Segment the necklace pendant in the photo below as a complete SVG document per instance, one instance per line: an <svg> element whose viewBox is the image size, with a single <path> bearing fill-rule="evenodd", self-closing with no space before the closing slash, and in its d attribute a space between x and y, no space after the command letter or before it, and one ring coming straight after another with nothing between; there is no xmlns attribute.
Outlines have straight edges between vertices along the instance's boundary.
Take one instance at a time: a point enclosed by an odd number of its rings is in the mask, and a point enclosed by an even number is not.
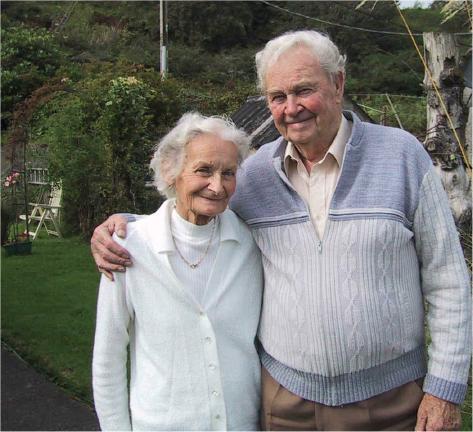
<svg viewBox="0 0 473 432"><path fill-rule="evenodd" d="M196 268L198 264L190 264L190 266L193 270L194 269Z"/></svg>

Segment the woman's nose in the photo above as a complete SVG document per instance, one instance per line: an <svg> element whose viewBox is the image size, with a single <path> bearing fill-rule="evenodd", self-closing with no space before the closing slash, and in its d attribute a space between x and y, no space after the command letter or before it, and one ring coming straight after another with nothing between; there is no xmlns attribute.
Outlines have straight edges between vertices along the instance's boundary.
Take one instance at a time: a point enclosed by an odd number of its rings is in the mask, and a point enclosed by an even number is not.
<svg viewBox="0 0 473 432"><path fill-rule="evenodd" d="M220 194L223 190L222 178L220 174L215 174L210 178L210 182L208 188L208 189L215 193L216 195Z"/></svg>

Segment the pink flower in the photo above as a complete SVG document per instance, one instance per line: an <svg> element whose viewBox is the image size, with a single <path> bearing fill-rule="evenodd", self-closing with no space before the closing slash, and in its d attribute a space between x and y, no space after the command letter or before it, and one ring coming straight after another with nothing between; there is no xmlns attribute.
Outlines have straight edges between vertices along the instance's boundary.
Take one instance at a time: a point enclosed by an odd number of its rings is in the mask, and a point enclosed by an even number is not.
<svg viewBox="0 0 473 432"><path fill-rule="evenodd" d="M10 175L6 176L4 183L4 187L8 187L17 183L19 179L20 175L20 172L13 171Z"/></svg>

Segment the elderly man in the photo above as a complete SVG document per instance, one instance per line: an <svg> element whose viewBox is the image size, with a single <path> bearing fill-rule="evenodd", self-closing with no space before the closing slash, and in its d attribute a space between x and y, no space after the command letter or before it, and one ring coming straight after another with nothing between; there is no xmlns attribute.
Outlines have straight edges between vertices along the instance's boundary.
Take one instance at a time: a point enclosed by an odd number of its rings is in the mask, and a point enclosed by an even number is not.
<svg viewBox="0 0 473 432"><path fill-rule="evenodd" d="M466 393L471 347L471 303L468 274L446 197L429 157L421 145L412 135L400 130L361 122L353 113L342 110L345 75L345 59L329 38L315 31L299 31L285 34L270 41L256 56L259 85L266 98L281 138L264 146L243 164L231 206L250 227L263 256L265 287L259 332L260 356L263 367L262 427L269 430L413 430L437 430L458 429L460 422L459 406ZM129 263L126 252L110 241L109 231L126 229L124 221L116 216L97 228L92 241L93 254L101 271L122 270ZM424 304L431 337L428 359L424 348Z"/></svg>

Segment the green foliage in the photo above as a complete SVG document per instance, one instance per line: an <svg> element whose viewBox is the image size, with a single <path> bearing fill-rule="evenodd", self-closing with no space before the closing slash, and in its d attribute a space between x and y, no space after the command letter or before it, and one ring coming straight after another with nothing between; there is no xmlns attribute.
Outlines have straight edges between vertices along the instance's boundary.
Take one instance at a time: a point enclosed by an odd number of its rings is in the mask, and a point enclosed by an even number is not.
<svg viewBox="0 0 473 432"><path fill-rule="evenodd" d="M132 76L118 78L108 81L97 79L83 81L73 94L63 94L47 106L50 113L41 138L48 140L50 171L52 178L62 182L63 192L64 221L68 232L80 232L86 236L90 235L95 225L108 214L119 211L130 211L138 213L142 211L147 163L151 146L147 130L151 115L149 111L149 101L155 97L155 92L145 83Z"/></svg>
<svg viewBox="0 0 473 432"><path fill-rule="evenodd" d="M207 1L194 1L192 2L170 2L168 9L170 39L192 46L199 46L210 52L215 52L225 49L253 45L255 34L263 31L273 15L273 11L267 7L257 2L230 1L226 2Z"/></svg>
<svg viewBox="0 0 473 432"><path fill-rule="evenodd" d="M86 233L95 217L105 213L103 208L104 204L96 195L103 196L103 192L100 186L100 172L104 164L102 155L100 151L101 146L92 124L88 125L88 120L94 121L88 115L97 113L98 109L87 111L92 105L78 95L74 95L58 103L57 110L47 120L45 130L45 138L48 145L49 167L52 178L62 182L63 194L62 200L63 212L62 220L67 232L78 232L78 228Z"/></svg>
<svg viewBox="0 0 473 432"><path fill-rule="evenodd" d="M20 227L20 214L26 214L27 212L26 189L25 179L23 174L17 171L12 171L2 180L1 199L1 244L12 243L19 243L24 241L23 231Z"/></svg>
<svg viewBox="0 0 473 432"><path fill-rule="evenodd" d="M96 124L97 130L101 135L103 141L106 159L105 164L106 171L111 177L111 193L114 198L113 206L117 209L130 209L137 212L141 211L139 203L143 201L144 189L144 180L148 169L146 163L151 150L151 145L147 134L150 117L148 101L155 97L156 92L147 85L134 77L119 77L111 82L106 98L105 105Z"/></svg>
<svg viewBox="0 0 473 432"><path fill-rule="evenodd" d="M168 49L170 73L176 78L191 79L195 82L231 86L233 81L244 81L249 84L254 82L254 54L270 38L285 31L304 28L313 28L328 32L348 57L349 78L352 85L351 91L420 94L423 70L408 36L361 32L357 27L405 33L406 31L393 2L367 2L357 9L358 2L327 1L307 2L295 1L274 3L288 11L282 11L259 2L198 2L167 2L169 37ZM79 2L75 3L53 2L18 3L4 2L2 19L10 24L24 23L57 29L57 41L68 51L73 62L79 62L84 71L89 67L88 63L99 61L132 63L157 70L159 62L159 4L151 2ZM460 14L442 25L441 6L433 6L429 9L411 8L402 11L414 32L433 31L468 31L468 24ZM343 27L315 21L309 17L347 26ZM423 38L417 37L419 43Z"/></svg>
<svg viewBox="0 0 473 432"><path fill-rule="evenodd" d="M160 202L157 192L146 190L145 183L150 179L148 165L152 152L153 143L165 134L185 111L197 110L206 114L223 113L232 114L248 96L255 93L254 87L235 82L224 87L189 83L171 78L163 81L155 70L125 64L117 65L102 63L88 65L88 78L75 82L68 77L69 73L65 67L60 70L69 86L63 91L58 92L55 97L35 112L31 124L30 154L37 160L48 160L51 177L57 182L61 181L63 190L63 228L66 233L79 232L86 237L90 235L94 227L108 215L120 211L139 213L154 211Z"/></svg>
<svg viewBox="0 0 473 432"><path fill-rule="evenodd" d="M34 113L31 127L30 154L38 161L50 159L52 172L64 181L65 221L69 227L88 235L92 226L114 210L140 211L152 207L157 201L153 192L149 198L143 186L153 142L159 139L185 111L196 110L206 114L233 114L249 96L257 94L255 84L254 54L268 39L287 30L314 28L328 32L348 56L347 93L388 93L422 95L423 70L415 52L405 36L368 33L317 22L301 15L350 26L404 32L404 27L392 2L367 2L355 10L357 2L275 2L292 13L284 12L259 2L168 2L169 45L169 77L163 82L157 70L159 61L159 4L151 2L2 2L2 62L3 115L7 117L14 103L23 99L50 78L46 84L62 83L66 89ZM408 9L403 12L414 31L442 30L440 7L428 9ZM405 128L419 135L424 134L425 108L393 97ZM386 100L360 100L382 111ZM127 77L135 77L142 87L126 81ZM463 28L455 16L446 26L457 20L457 32ZM387 123L397 125L393 116L388 116ZM54 29L54 35L45 29Z"/></svg>
<svg viewBox="0 0 473 432"><path fill-rule="evenodd" d="M63 53L53 35L44 29L36 29L23 26L14 26L1 29L2 44L1 55L2 69L1 73L2 85L2 100L3 120L8 119L16 103L29 96L32 91L42 85L46 80L54 75L63 58Z"/></svg>
<svg viewBox="0 0 473 432"><path fill-rule="evenodd" d="M390 95L390 98L399 117L403 128L416 136L422 141L425 137L426 125L426 101L425 97L414 97ZM385 95L357 96L353 96L354 101L361 105L370 117L377 122L389 126L400 127L393 111Z"/></svg>
<svg viewBox="0 0 473 432"><path fill-rule="evenodd" d="M404 50L402 56L396 56L388 52L378 50L370 53L365 56L362 61L355 63L349 62L347 66L347 88L349 92L358 93L386 93L417 95L421 95L423 92L422 82L424 73L422 66L415 52L411 50Z"/></svg>

